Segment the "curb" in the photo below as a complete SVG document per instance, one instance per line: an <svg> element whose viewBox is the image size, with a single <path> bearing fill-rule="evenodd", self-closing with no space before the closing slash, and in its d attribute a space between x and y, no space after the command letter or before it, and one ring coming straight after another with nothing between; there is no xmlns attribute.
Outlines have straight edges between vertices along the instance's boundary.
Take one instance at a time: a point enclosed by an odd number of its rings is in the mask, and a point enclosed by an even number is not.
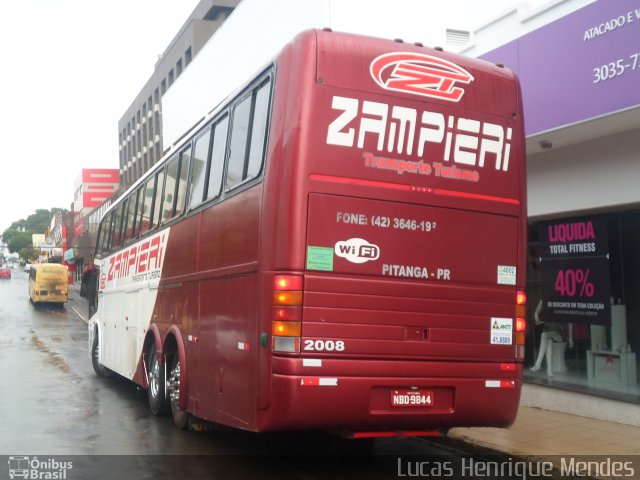
<svg viewBox="0 0 640 480"><path fill-rule="evenodd" d="M88 321L75 307L71 306L69 307L72 312L73 312L75 316L86 324L88 324Z"/></svg>

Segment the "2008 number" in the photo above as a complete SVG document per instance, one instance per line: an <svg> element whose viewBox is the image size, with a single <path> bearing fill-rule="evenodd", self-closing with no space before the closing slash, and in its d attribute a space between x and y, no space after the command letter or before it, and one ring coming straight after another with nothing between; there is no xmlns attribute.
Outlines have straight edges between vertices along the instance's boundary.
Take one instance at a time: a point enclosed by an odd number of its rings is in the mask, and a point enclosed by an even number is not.
<svg viewBox="0 0 640 480"><path fill-rule="evenodd" d="M338 340L339 341L327 340L304 340L304 351L336 351L341 352L345 350L345 345L344 341Z"/></svg>

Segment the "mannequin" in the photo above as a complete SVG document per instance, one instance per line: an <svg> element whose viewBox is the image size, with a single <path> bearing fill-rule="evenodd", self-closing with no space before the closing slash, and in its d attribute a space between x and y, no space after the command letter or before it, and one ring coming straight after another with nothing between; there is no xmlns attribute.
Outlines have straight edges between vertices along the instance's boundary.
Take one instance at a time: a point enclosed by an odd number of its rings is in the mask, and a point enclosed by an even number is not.
<svg viewBox="0 0 640 480"><path fill-rule="evenodd" d="M553 378L552 367L552 360L553 350L552 346L554 342L560 343L565 341L561 324L542 321L542 311L543 303L542 298L537 305L534 314L535 325L544 325L540 343L540 350L534 366L530 370L534 372L539 370L546 355L547 375ZM569 348L573 348L573 323L568 324L568 342Z"/></svg>

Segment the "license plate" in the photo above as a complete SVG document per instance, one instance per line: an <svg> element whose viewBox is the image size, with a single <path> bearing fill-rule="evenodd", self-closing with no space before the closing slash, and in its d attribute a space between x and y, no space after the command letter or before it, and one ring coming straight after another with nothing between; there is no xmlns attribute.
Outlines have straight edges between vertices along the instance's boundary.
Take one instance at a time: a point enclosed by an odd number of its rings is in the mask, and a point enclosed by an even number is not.
<svg viewBox="0 0 640 480"><path fill-rule="evenodd" d="M433 391L429 390L391 390L391 406L396 407L432 406L434 401L433 396Z"/></svg>

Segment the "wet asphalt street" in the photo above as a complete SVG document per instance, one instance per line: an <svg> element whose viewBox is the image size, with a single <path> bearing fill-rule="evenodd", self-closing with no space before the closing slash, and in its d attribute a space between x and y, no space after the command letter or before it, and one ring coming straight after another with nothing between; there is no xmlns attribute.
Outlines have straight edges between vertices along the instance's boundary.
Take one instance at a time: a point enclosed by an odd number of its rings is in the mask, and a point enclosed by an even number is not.
<svg viewBox="0 0 640 480"><path fill-rule="evenodd" d="M83 479L140 478L295 478L308 480L326 478L398 478L398 456L416 456L441 455L450 459L452 451L419 439L392 439L367 442L344 440L325 433L302 433L254 434L219 428L204 432L187 432L176 430L170 418L155 418L149 411L145 392L140 392L134 384L119 378L100 379L94 374L88 354L86 324L74 314L69 304L65 308L51 305L34 307L28 299L27 273L15 268L12 280L0 280L0 479L6 478L26 458L43 473L59 472L60 476L47 478ZM64 469L66 461L74 468Z"/></svg>

